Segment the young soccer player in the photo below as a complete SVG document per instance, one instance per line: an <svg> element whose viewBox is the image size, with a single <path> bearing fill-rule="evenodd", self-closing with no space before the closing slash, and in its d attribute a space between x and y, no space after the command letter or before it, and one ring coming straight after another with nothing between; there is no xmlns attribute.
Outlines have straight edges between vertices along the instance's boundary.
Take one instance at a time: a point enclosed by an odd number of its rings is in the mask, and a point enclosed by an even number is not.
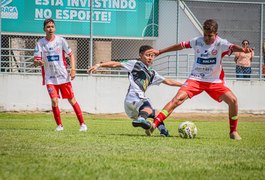
<svg viewBox="0 0 265 180"><path fill-rule="evenodd" d="M168 52L181 50L185 48L193 48L195 53L195 58L193 66L191 73L189 77L179 90L173 99L169 102L165 106L155 119L153 125L155 129L159 124L165 120L173 111L177 107L183 103L187 99L197 95L204 91L215 100L219 102L223 101L228 104L229 108L229 114L230 132L229 134L231 139L240 140L241 138L237 131L238 117L238 105L236 96L232 92L229 88L225 86L224 81L224 72L222 66L222 58L228 51L233 52L243 52L247 53L252 52L252 48L243 48L237 45L229 43L227 40L223 39L218 36L218 25L216 21L212 19L209 19L204 22L203 26L203 30L204 34L202 37L197 37L189 41L180 43L160 50L155 50L152 52L158 55Z"/></svg>
<svg viewBox="0 0 265 180"><path fill-rule="evenodd" d="M150 129L152 124L145 119L149 118L153 118L153 120L158 113L156 110L154 110L148 98L146 97L145 92L150 85L158 85L162 83L171 86L181 86L182 84L172 79L166 79L158 74L157 72L150 67L152 64L155 57L154 53L152 53L152 47L147 45L140 46L139 52L140 60L131 60L120 62L111 61L95 65L88 69L89 73L96 71L100 67L108 67L113 68L122 67L128 72L128 76L130 83L129 89L124 102L125 111L129 118L133 119L132 124L135 127L140 127L144 128L147 135L151 135ZM168 130L165 127L164 123L158 123L157 125L161 136L169 136Z"/></svg>
<svg viewBox="0 0 265 180"><path fill-rule="evenodd" d="M74 93L72 89L71 80L75 79L76 73L76 67L74 55L66 40L63 38L54 34L56 29L55 28L55 23L53 19L46 19L44 22L44 26L43 28L46 34L46 36L38 41L35 48L34 57L34 64L41 66L42 70L43 81L43 85L46 85L49 94L51 99L52 109L53 113L57 126L55 130L58 131L62 131L64 128L61 120L60 111L58 105L58 98L60 98L60 92L63 99L67 99L72 106L75 112L80 124L80 131L87 131L87 127L84 121L81 109L74 96ZM65 53L70 57L70 61L71 69L69 74L67 70L67 65L65 57Z"/></svg>

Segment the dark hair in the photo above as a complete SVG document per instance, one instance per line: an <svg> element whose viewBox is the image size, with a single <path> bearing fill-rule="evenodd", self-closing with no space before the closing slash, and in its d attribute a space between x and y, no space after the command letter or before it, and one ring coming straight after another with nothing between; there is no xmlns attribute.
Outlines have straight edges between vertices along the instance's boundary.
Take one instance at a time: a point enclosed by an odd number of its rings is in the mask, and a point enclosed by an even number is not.
<svg viewBox="0 0 265 180"><path fill-rule="evenodd" d="M140 47L139 50L140 55L141 54L150 49L152 49L154 48L148 45L144 45Z"/></svg>
<svg viewBox="0 0 265 180"><path fill-rule="evenodd" d="M218 25L216 21L212 19L209 19L205 21L203 25L203 30L207 32L213 33L217 33L218 29Z"/></svg>
<svg viewBox="0 0 265 180"><path fill-rule="evenodd" d="M243 39L242 44L245 42L248 42L246 43L250 44L248 40L244 40Z"/></svg>
<svg viewBox="0 0 265 180"><path fill-rule="evenodd" d="M54 24L55 24L54 20L51 18L49 18L45 20L43 26L44 24L43 28L45 28L46 25L51 22Z"/></svg>

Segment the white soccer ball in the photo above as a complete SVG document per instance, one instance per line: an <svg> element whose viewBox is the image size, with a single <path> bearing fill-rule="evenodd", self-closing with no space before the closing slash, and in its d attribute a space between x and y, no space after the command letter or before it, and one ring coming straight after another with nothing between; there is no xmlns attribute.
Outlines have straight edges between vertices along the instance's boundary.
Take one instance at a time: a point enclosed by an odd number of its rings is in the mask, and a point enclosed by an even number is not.
<svg viewBox="0 0 265 180"><path fill-rule="evenodd" d="M196 137L197 133L197 129L196 125L192 122L188 121L184 122L182 122L178 127L178 131L181 138L187 138L191 139Z"/></svg>

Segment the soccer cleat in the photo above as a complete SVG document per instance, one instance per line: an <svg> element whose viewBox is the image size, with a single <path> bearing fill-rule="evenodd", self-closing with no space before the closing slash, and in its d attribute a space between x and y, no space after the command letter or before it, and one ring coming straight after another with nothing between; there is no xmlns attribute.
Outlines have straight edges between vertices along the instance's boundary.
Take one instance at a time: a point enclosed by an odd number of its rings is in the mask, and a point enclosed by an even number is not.
<svg viewBox="0 0 265 180"><path fill-rule="evenodd" d="M155 129L151 122L149 121L147 121L151 124L151 128L150 129L146 129L145 132L147 136L151 136Z"/></svg>
<svg viewBox="0 0 265 180"><path fill-rule="evenodd" d="M81 124L79 131L82 132L88 131L86 130L88 129L86 124L82 123L84 124Z"/></svg>
<svg viewBox="0 0 265 180"><path fill-rule="evenodd" d="M64 129L62 125L61 124L57 126L55 130L56 131L63 131Z"/></svg>
<svg viewBox="0 0 265 180"><path fill-rule="evenodd" d="M165 137L171 136L169 134L169 133L164 124L160 124L158 127L158 128L160 132L160 136Z"/></svg>
<svg viewBox="0 0 265 180"><path fill-rule="evenodd" d="M147 130L151 128L151 126L150 122L147 121L143 119L136 119L138 120L133 120L132 125L135 127L142 127L142 128Z"/></svg>
<svg viewBox="0 0 265 180"><path fill-rule="evenodd" d="M239 140L241 140L242 139L238 133L236 132L238 131L232 131L234 132L230 133L230 139Z"/></svg>
<svg viewBox="0 0 265 180"><path fill-rule="evenodd" d="M160 136L163 137L169 137L170 135L168 130L164 129L163 128L160 132Z"/></svg>

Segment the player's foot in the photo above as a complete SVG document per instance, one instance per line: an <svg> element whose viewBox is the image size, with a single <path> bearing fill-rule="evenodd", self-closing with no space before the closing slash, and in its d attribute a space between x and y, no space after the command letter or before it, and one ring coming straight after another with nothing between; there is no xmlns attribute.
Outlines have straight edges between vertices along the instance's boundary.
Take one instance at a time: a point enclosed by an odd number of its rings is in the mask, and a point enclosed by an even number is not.
<svg viewBox="0 0 265 180"><path fill-rule="evenodd" d="M234 132L230 133L230 139L239 140L241 140L242 139L238 133L236 132L238 131L232 131Z"/></svg>
<svg viewBox="0 0 265 180"><path fill-rule="evenodd" d="M84 124L81 124L79 131L82 132L87 131L87 129L88 129L86 124L82 123Z"/></svg>
<svg viewBox="0 0 265 180"><path fill-rule="evenodd" d="M55 130L56 131L63 131L64 129L62 125L61 124L57 126Z"/></svg>
<svg viewBox="0 0 265 180"><path fill-rule="evenodd" d="M143 119L136 119L138 120L133 120L132 125L135 127L142 127L144 129L150 129L151 128L151 124L147 121Z"/></svg>
<svg viewBox="0 0 265 180"><path fill-rule="evenodd" d="M153 125L152 126L152 122L148 121L151 125L151 128L150 129L146 129L145 132L147 136L151 136L155 129Z"/></svg>
<svg viewBox="0 0 265 180"><path fill-rule="evenodd" d="M158 127L158 128L160 132L160 136L165 137L171 136L170 135L164 124L160 124Z"/></svg>

